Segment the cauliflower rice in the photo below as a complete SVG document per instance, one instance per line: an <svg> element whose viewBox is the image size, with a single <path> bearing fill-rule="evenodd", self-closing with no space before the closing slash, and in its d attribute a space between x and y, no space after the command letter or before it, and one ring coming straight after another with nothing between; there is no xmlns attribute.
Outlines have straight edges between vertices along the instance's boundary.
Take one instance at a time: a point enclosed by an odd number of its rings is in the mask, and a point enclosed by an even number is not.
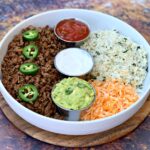
<svg viewBox="0 0 150 150"><path fill-rule="evenodd" d="M121 79L127 83L132 85L136 87L137 88L142 88L143 84L143 80L145 79L148 69L147 60L147 54L143 47L130 40L129 38L122 35L117 32L118 31L112 30L106 30L104 31L92 32L90 38L81 45L81 48L86 49L91 53L94 58L95 64L95 65L91 73L92 76L98 80L103 80L111 78L120 79Z"/></svg>

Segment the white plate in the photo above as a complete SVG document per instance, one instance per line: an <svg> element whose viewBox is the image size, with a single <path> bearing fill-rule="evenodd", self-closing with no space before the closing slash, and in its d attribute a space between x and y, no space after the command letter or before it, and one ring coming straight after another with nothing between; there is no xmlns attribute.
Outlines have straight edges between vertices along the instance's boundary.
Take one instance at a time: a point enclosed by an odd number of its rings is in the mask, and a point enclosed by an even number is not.
<svg viewBox="0 0 150 150"><path fill-rule="evenodd" d="M25 120L34 125L45 130L53 132L62 134L75 135L82 135L95 133L104 131L110 129L119 125L124 122L128 119L139 110L139 109L144 103L149 94L150 86L150 75L149 71L144 83L144 87L140 99L127 109L115 115L105 118L99 120L91 121L82 121L78 122L58 120L46 117L38 114L26 108L16 101L7 91L0 80L0 90L5 99L11 108L21 117ZM0 49L0 63L7 51L8 45L16 34L18 34L21 30L29 25L38 26L43 26L48 25L52 27L61 20L65 18L80 18L86 21L90 26L92 31L95 30L112 29L116 29L125 35L129 37L134 41L144 46L147 51L149 57L150 53L150 49L149 45L142 35L129 25L122 21L114 17L99 12L79 9L65 9L61 10L57 10L45 12L38 15L32 17L23 21L17 25L11 30L8 32L1 42ZM148 66L150 69L150 58L148 57Z"/></svg>

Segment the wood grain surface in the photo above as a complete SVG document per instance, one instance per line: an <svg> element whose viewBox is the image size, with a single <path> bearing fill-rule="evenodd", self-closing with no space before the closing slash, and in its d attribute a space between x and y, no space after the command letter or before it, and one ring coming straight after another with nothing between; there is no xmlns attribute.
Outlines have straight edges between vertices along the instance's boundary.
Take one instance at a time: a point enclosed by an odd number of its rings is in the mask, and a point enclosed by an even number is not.
<svg viewBox="0 0 150 150"><path fill-rule="evenodd" d="M95 10L110 14L117 17L122 20L123 20L134 27L146 38L149 43L150 41L150 0L0 0L0 41L6 33L15 25L24 19L39 13L50 10L64 8L79 8ZM0 109L0 150L61 150L68 150L68 148L56 146L42 142L30 137L20 131L9 122L5 117ZM138 116L134 123L127 126L126 130L128 130L129 134L124 137L109 143L97 146L86 148L92 150L96 149L101 150L150 150L150 114L144 121L137 129L132 132L130 132L130 125L134 128L136 128L136 124L146 117L143 109L148 104L146 103L141 111L143 118ZM103 140L99 135L94 135L95 138L93 143L95 143L101 139L101 144ZM92 145L90 139L84 144ZM114 133L111 139L113 140L116 136ZM122 127L120 127L121 132L124 131ZM109 139L108 133L105 138ZM27 124L26 130L29 132ZM38 137L38 133L33 136ZM9 117L10 113L6 115ZM63 137L67 140L69 138ZM19 126L23 126L20 123ZM72 137L72 143L74 140ZM56 134L56 139L58 136ZM8 108L4 105L3 106L7 108Z"/></svg>

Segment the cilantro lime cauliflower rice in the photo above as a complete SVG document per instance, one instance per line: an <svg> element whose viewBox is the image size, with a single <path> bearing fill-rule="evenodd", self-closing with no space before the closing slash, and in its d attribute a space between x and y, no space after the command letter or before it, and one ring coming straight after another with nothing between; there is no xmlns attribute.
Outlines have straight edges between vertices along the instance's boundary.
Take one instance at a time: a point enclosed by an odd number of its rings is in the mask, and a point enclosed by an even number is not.
<svg viewBox="0 0 150 150"><path fill-rule="evenodd" d="M142 88L144 79L145 79L148 70L147 61L147 54L144 48L141 46L132 41L127 37L124 36L120 34L115 30L106 30L102 31L92 32L90 38L81 45L81 48L86 49L91 53L94 58L95 64L95 65L92 72L91 73L92 77L98 80L104 81L106 79L112 78L121 79L127 83L132 85L136 87L137 89Z"/></svg>

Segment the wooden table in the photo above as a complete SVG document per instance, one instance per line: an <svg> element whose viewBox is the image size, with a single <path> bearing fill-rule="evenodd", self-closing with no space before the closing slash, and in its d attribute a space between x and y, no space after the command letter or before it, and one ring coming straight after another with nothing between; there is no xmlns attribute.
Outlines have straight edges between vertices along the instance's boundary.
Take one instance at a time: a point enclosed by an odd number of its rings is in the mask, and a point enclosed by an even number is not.
<svg viewBox="0 0 150 150"><path fill-rule="evenodd" d="M110 14L111 14L125 21L134 27L150 42L150 0L69 0L26 0L0 0L0 40L4 35L4 34L16 24L22 20L40 12L61 8L82 8L96 10ZM64 148L55 146L41 142L30 137L20 131L10 123L1 110L0 111L0 150L48 150L57 149L64 150L68 148ZM107 150L105 149L112 150L150 150L150 114L147 118L135 131L124 137L111 143L100 146L93 147L90 149Z"/></svg>

